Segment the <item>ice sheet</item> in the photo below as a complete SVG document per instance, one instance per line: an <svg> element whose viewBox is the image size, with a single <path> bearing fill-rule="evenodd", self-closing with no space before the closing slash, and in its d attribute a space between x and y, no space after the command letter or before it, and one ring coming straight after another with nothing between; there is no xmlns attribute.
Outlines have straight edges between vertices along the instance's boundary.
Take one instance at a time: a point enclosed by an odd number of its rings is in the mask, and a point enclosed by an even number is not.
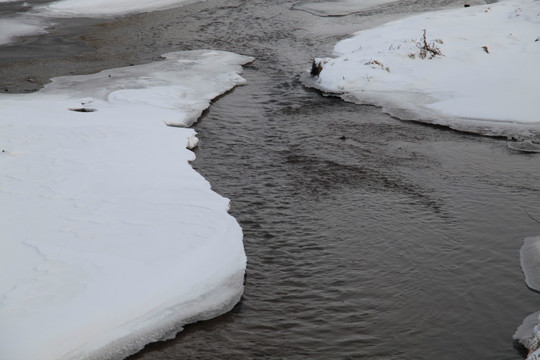
<svg viewBox="0 0 540 360"><path fill-rule="evenodd" d="M51 18L60 17L110 17L150 11L162 10L181 6L203 0L153 0L149 1L141 0L58 0L45 5L36 6L24 14L20 14L15 18L0 18L0 45L11 44L18 36L38 35L47 33L46 28L52 24ZM10 0L0 0L0 2L13 2Z"/></svg>
<svg viewBox="0 0 540 360"><path fill-rule="evenodd" d="M45 25L36 19L31 17L18 17L14 18L0 18L0 45L10 44L17 37L22 36L37 35L47 33L44 29Z"/></svg>
<svg viewBox="0 0 540 360"><path fill-rule="evenodd" d="M540 292L540 236L535 237L530 237L525 239L522 247L520 251L520 259L522 268L527 286L532 289Z"/></svg>
<svg viewBox="0 0 540 360"><path fill-rule="evenodd" d="M153 0L149 1L145 0L60 0L39 8L38 11L50 16L67 17L85 16L86 17L102 17L113 16L167 9L193 3L202 0Z"/></svg>
<svg viewBox="0 0 540 360"><path fill-rule="evenodd" d="M488 5L433 12L397 21L372 29L356 33L352 38L341 41L335 47L334 52L337 58L315 59L322 69L314 85L324 90L340 94L350 100L381 105L394 115L404 118L446 125L461 130L478 132L487 135L504 135L522 138L531 136L540 131L540 103L537 99L540 88L540 2L529 0L508 0ZM434 55L428 51L426 58L421 58L424 30L429 49L440 49L441 55Z"/></svg>
<svg viewBox="0 0 540 360"><path fill-rule="evenodd" d="M294 9L302 10L321 16L341 16L365 10L390 3L396 2L399 0L329 0L325 1L306 1L300 2L294 5Z"/></svg>
<svg viewBox="0 0 540 360"><path fill-rule="evenodd" d="M527 286L531 289L540 292L540 236L526 238L520 252L520 259L522 270L524 274ZM516 331L513 338L518 341L530 351L528 359L535 357L531 354L540 347L540 312L536 312L527 317Z"/></svg>
<svg viewBox="0 0 540 360"><path fill-rule="evenodd" d="M537 327L540 323L540 311L532 314L526 317L523 322L518 328L512 338L518 341L529 350L533 351L538 348L539 342L540 329Z"/></svg>
<svg viewBox="0 0 540 360"><path fill-rule="evenodd" d="M191 123L210 99L241 83L241 65L253 59L231 53L212 51L195 51L166 54L166 60L155 63L105 71L98 74L57 78L38 93L0 96L0 199L0 359L18 360L121 359L143 347L146 343L173 336L186 323L209 318L230 310L241 297L246 261L239 224L227 213L229 201L212 191L208 182L192 169L188 162L195 158L186 145L195 143L192 129L165 126L165 122L181 125Z"/></svg>

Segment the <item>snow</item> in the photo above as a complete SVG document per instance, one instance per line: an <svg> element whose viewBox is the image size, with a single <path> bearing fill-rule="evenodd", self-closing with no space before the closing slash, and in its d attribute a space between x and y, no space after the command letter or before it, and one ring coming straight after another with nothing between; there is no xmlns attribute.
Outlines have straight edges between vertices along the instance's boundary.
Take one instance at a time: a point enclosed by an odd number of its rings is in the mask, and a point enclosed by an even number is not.
<svg viewBox="0 0 540 360"><path fill-rule="evenodd" d="M524 346L532 352L536 350L539 346L540 334L540 310L526 317L523 322L518 328L513 336L513 339L518 341Z"/></svg>
<svg viewBox="0 0 540 360"><path fill-rule="evenodd" d="M153 0L149 1L143 0L58 0L45 5L33 7L31 10L14 18L0 18L0 45L4 45L12 43L16 37L24 36L45 34L48 26L45 22L50 22L50 18L67 17L87 17L96 18L118 16L136 13L167 9L186 5L202 0ZM12 0L0 0L0 3L12 2Z"/></svg>
<svg viewBox="0 0 540 360"><path fill-rule="evenodd" d="M528 287L536 291L540 291L540 236L535 237L530 237L525 239L522 247L520 251L520 259L523 272L525 277L525 281Z"/></svg>
<svg viewBox="0 0 540 360"><path fill-rule="evenodd" d="M139 350L147 343L172 337L187 323L214 317L230 310L242 295L246 260L240 226L228 213L229 201L211 190L209 183L188 164L196 157L185 147L197 145L193 129L166 126L166 124L190 125L212 98L245 81L240 77L241 65L254 59L232 53L213 51L166 53L164 61L105 71L92 75L60 77L35 94L0 95L0 192L2 201L0 219L0 358L14 360L121 359Z"/></svg>
<svg viewBox="0 0 540 360"><path fill-rule="evenodd" d="M30 17L18 17L14 18L0 18L0 45L8 44L14 41L15 37L23 36L38 35L46 33L44 29L44 25L35 19L33 19Z"/></svg>
<svg viewBox="0 0 540 360"><path fill-rule="evenodd" d="M63 17L73 17L77 16L94 17L103 17L123 15L134 13L145 12L157 10L162 10L189 4L201 0L109 0L60 0L38 8L38 11L50 16Z"/></svg>
<svg viewBox="0 0 540 360"><path fill-rule="evenodd" d="M489 5L431 12L392 22L379 27L358 32L353 37L339 42L334 49L335 58L315 59L322 69L313 85L325 91L340 94L347 100L383 106L390 113L400 118L423 121L488 135L501 135L518 138L534 137L540 130L540 104L537 100L540 88L540 1L528 0L508 0ZM421 57L424 29L428 46L441 51L442 55Z"/></svg>
<svg viewBox="0 0 540 360"><path fill-rule="evenodd" d="M361 0L363 1L355 0L332 0L328 1L304 1L294 5L294 9L303 10L319 16L341 16L374 8L385 4L398 2L395 0Z"/></svg>
<svg viewBox="0 0 540 360"><path fill-rule="evenodd" d="M531 289L540 292L540 236L526 238L520 251L520 259L522 270L524 274L526 284ZM540 346L540 311L530 315L524 319L523 323L516 331L513 338L525 346L529 351L529 355L526 359L535 359L534 355Z"/></svg>

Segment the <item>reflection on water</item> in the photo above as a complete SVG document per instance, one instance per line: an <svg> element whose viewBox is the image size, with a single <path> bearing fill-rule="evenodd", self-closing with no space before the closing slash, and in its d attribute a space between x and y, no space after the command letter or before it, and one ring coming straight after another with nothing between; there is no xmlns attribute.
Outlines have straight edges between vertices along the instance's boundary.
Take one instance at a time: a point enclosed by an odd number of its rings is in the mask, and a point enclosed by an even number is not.
<svg viewBox="0 0 540 360"><path fill-rule="evenodd" d="M536 300L523 285L518 253L523 236L539 231L538 226L528 218L522 208L540 209L538 157L512 154L505 148L505 141L477 137L391 119L371 107L359 107L306 91L299 86L292 89L295 96L260 113L261 104L256 102L267 90L264 75L250 70L245 74L250 83L217 102L196 130L200 132L201 144L195 165L211 182L217 191L233 199L233 213L243 225L249 262L246 294L241 307L219 331L231 331L219 352L242 358L265 356L273 358L358 358L427 359L435 356L452 359L483 358L520 358L512 347L512 335L524 315L536 309ZM170 345L164 358L177 354L205 354L205 350L190 348L201 343L201 332L210 343L214 333L194 330ZM291 104L301 104L297 111L290 111ZM245 115L237 114L237 108L245 109ZM290 88L282 97L290 96Z"/></svg>
<svg viewBox="0 0 540 360"><path fill-rule="evenodd" d="M215 190L232 199L232 213L243 226L249 262L245 296L234 312L208 323L188 327L176 340L151 347L133 359L218 358L290 358L444 359L521 358L512 345L512 334L527 314L537 309L537 299L524 287L518 253L523 237L540 231L522 209L540 213L540 158L508 151L505 141L457 133L449 130L395 120L374 107L349 104L302 87L299 79L312 57L330 49L337 36L325 29L346 28L346 23L362 22L364 17L318 18L300 11L287 12L283 5L249 2L233 10L217 10L213 16L223 25L201 20L211 32L178 42L199 45L205 41L258 58L245 72L249 85L238 88L215 103L196 128L201 140L194 165L213 185ZM221 26L226 26L226 35L220 36Z"/></svg>
<svg viewBox="0 0 540 360"><path fill-rule="evenodd" d="M521 154L508 149L504 140L479 137L391 118L375 107L354 105L302 87L299 75L310 66L312 57L328 55L337 40L358 29L401 14L432 8L435 2L401 2L383 14L361 13L338 18L318 17L303 11L291 11L292 1L240 0L229 2L206 2L179 9L118 19L90 36L96 48L96 62L118 61L133 62L144 61L168 51L201 48L229 50L258 58L243 74L249 82L217 100L196 127L200 140L195 167L209 180L217 192L232 199L232 212L244 229L248 266L245 296L233 312L213 320L189 326L175 340L152 345L130 359L361 359L517 359L521 356L512 346L512 335L525 316L538 309L539 297L525 288L518 258L523 237L540 234L540 226L528 217L525 210L540 219L540 157L535 154Z"/></svg>
<svg viewBox="0 0 540 360"><path fill-rule="evenodd" d="M330 0L326 1L304 1L294 4L293 9L306 11L319 16L343 16L362 11L373 9L379 9L389 3L398 2L395 0L368 0L364 1L346 0Z"/></svg>

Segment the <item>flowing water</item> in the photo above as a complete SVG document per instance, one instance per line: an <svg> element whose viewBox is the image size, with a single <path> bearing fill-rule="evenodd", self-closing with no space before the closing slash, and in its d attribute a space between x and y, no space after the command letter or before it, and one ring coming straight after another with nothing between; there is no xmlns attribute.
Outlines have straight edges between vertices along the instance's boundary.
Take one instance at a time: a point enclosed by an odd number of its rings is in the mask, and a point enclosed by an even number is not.
<svg viewBox="0 0 540 360"><path fill-rule="evenodd" d="M12 47L11 57L20 50L18 63L1 58L6 91L24 91L36 85L23 81L23 76L41 77L149 61L168 51L203 48L226 50L257 57L255 62L245 67L246 84L217 99L195 127L201 139L193 166L210 181L215 191L231 199L231 213L241 223L248 260L245 296L232 312L213 320L187 326L174 340L150 345L130 360L199 359L520 359L520 354L513 346L512 335L525 316L540 309L540 295L527 289L519 266L519 251L524 237L540 234L540 225L529 216L540 218L540 156L510 151L503 140L476 136L392 118L376 107L351 104L304 87L301 80L313 57L329 55L335 42L356 30L411 13L460 3L448 1L404 1L375 10L338 17L321 17L291 9L294 1L208 1L179 9L115 19L90 28L82 23L85 43L77 43L76 53L23 60L24 46Z"/></svg>

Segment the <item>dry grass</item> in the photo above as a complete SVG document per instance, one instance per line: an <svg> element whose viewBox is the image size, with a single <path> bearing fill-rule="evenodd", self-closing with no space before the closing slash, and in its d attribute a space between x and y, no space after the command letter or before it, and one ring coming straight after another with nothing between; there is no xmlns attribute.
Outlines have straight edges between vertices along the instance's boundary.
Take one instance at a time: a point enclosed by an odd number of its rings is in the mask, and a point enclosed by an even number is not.
<svg viewBox="0 0 540 360"><path fill-rule="evenodd" d="M390 72L390 68L386 66L381 62L378 60L372 60L364 64L367 65L376 65L380 67L382 69L388 72Z"/></svg>
<svg viewBox="0 0 540 360"><path fill-rule="evenodd" d="M425 28L423 31L423 37L421 41L417 43L417 47L421 50L419 55L421 59L432 59L437 56L443 56L442 51L437 47L435 43L443 44L442 40L438 39L431 43L427 42L427 32ZM409 56L414 58L414 56L409 55Z"/></svg>

